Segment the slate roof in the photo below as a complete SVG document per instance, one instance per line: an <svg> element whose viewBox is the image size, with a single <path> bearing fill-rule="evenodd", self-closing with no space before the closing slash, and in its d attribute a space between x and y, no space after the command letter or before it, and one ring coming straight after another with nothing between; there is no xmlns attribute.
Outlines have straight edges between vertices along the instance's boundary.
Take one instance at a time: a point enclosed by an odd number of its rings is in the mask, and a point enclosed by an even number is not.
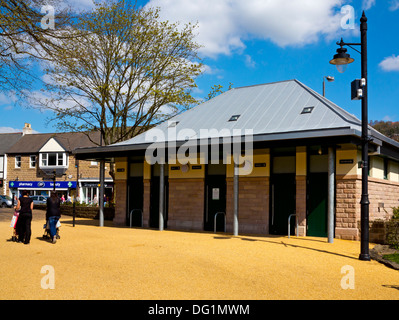
<svg viewBox="0 0 399 320"><path fill-rule="evenodd" d="M54 138L66 151L71 152L76 148L81 147L94 147L97 145L92 142L89 139L84 133L46 133L42 134L27 134L21 137L12 147L8 149L7 153L10 154L33 154L38 153L41 148L46 144L49 139ZM90 135L93 140L99 142L100 140L100 136L99 132L94 132L90 134Z"/></svg>
<svg viewBox="0 0 399 320"><path fill-rule="evenodd" d="M4 133L0 134L0 155L2 155L6 154L9 149L22 137L22 132L18 132L20 133Z"/></svg>

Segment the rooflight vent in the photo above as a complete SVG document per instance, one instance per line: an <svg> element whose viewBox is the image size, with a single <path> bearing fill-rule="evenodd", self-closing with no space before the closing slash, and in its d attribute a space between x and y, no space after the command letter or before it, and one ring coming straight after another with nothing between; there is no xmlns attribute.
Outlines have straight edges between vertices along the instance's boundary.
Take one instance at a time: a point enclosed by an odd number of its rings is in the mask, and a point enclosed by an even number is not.
<svg viewBox="0 0 399 320"><path fill-rule="evenodd" d="M240 116L241 115L234 115L229 119L229 123L231 121L237 121Z"/></svg>
<svg viewBox="0 0 399 320"><path fill-rule="evenodd" d="M168 128L171 128L176 127L179 122L180 121L169 121L168 124Z"/></svg>
<svg viewBox="0 0 399 320"><path fill-rule="evenodd" d="M315 106L312 106L308 107L304 107L301 113L302 114L309 114L313 111L314 107Z"/></svg>

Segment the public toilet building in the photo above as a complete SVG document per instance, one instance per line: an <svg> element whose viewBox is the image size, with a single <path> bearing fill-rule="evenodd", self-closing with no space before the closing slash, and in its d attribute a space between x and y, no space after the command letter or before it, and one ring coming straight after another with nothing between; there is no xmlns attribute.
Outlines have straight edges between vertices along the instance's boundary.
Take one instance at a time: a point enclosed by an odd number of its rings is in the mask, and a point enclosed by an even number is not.
<svg viewBox="0 0 399 320"><path fill-rule="evenodd" d="M174 230L216 231L231 233L237 228L240 234L287 235L290 215L291 235L297 230L299 236L327 237L329 213L333 218L333 230L335 238L360 240L361 154L361 121L297 80L279 82L232 89L165 122L127 141L104 147L75 149L77 159L107 160L115 162L115 197L116 207L114 223L149 228L159 228L163 219L163 228ZM370 127L369 174L370 223L378 219L386 220L392 216L392 207L399 206L399 143L386 137Z"/></svg>

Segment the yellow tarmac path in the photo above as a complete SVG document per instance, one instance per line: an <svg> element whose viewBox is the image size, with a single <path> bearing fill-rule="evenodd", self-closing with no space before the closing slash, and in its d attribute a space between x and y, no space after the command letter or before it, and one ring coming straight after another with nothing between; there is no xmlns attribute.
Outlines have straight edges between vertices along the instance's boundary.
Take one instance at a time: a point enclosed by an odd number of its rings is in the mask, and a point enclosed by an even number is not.
<svg viewBox="0 0 399 320"><path fill-rule="evenodd" d="M94 299L173 300L207 300L332 299L399 299L399 272L375 261L366 262L358 260L360 242L335 239L333 244L329 244L322 238L233 236L222 234L163 231L135 228L117 228L107 221L105 227L98 227L98 221L78 218L76 227L72 227L72 218L67 216L61 218L60 240L55 244L42 240L44 220L32 221L32 239L29 245L11 242L10 213L9 220L0 221L0 299L33 299L90 300ZM47 270L54 270L54 289L44 289L51 283L44 281L52 275ZM341 284L353 284L355 289L343 289Z"/></svg>

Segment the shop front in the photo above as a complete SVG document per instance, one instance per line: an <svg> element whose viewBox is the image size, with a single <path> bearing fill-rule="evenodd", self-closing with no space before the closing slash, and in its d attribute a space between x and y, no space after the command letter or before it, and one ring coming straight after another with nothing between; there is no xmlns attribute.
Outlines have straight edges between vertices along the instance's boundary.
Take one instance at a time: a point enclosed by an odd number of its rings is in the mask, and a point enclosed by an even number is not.
<svg viewBox="0 0 399 320"><path fill-rule="evenodd" d="M85 180L79 180L79 195L80 199L79 199L81 203L92 204L98 204L99 195L100 193L99 180L92 180L89 179ZM108 181L106 180L104 184L104 200L106 203L112 200L113 196L113 184L112 180Z"/></svg>
<svg viewBox="0 0 399 320"><path fill-rule="evenodd" d="M9 181L9 196L18 198L23 190L27 190L31 196L38 195L49 196L51 191L55 190L60 197L61 197L63 194L66 200L69 194L77 188L77 184L76 181L56 181L54 186L54 181Z"/></svg>

